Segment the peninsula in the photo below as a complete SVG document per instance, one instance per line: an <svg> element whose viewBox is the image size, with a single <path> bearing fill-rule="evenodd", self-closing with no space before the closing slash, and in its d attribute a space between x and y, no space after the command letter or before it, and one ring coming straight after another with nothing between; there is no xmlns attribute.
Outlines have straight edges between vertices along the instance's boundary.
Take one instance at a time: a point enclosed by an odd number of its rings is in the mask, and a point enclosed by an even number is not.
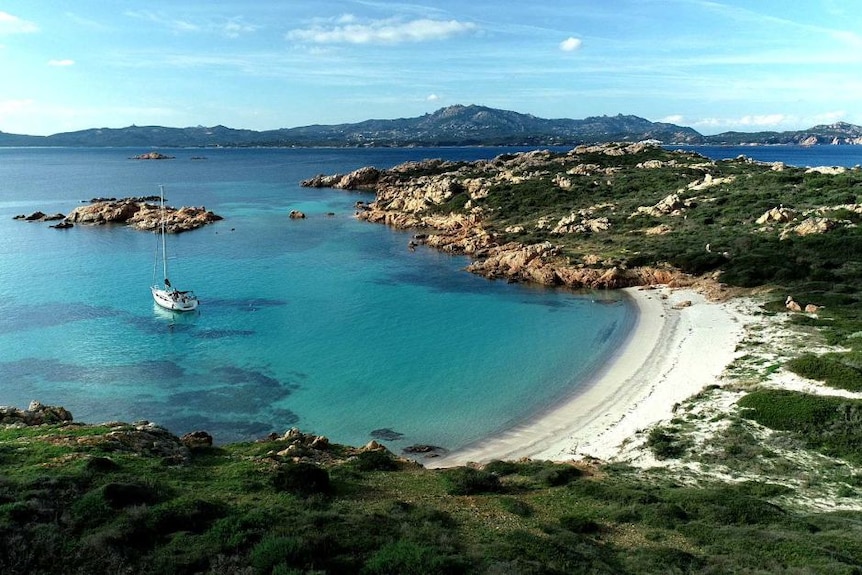
<svg viewBox="0 0 862 575"><path fill-rule="evenodd" d="M857 273L849 261L859 261L859 224L862 214L857 192L862 182L860 169L790 167L780 163L762 164L743 157L717 163L692 152L672 152L654 145L618 143L577 147L566 154L541 151L504 155L488 161L459 163L434 160L404 164L385 171L368 166L348 174L320 175L302 182L303 186L374 192L373 201L357 201L357 218L415 231L408 247L423 245L472 258L467 270L488 278L578 289L626 289L641 311L638 326L614 361L569 400L482 443L425 464L443 466L522 457L563 460L573 457L656 463L642 448L664 432L655 426L673 420L676 410L691 397L711 389L708 409L704 400L690 409L721 415L743 396L730 369L770 369L762 377L775 383L781 363L812 349L773 349L786 339L786 323L832 326L856 316L849 308L858 302ZM812 375L810 364L831 363L850 372L842 393L862 400L862 377L852 357L831 354L828 360L808 355L793 361L803 375ZM700 438L689 447L706 452L721 426L688 424ZM773 344L741 352L756 331ZM774 386L786 389L787 380Z"/></svg>

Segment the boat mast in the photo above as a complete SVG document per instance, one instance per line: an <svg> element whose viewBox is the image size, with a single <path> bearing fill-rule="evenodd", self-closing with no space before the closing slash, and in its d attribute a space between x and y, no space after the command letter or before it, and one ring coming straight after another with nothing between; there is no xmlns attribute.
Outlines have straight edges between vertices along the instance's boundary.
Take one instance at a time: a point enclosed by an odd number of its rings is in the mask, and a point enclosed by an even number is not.
<svg viewBox="0 0 862 575"><path fill-rule="evenodd" d="M166 240L166 227L165 216L164 193L163 186L160 184L160 214L161 216L160 231L162 243L163 269L163 277L166 284L168 282L167 265Z"/></svg>

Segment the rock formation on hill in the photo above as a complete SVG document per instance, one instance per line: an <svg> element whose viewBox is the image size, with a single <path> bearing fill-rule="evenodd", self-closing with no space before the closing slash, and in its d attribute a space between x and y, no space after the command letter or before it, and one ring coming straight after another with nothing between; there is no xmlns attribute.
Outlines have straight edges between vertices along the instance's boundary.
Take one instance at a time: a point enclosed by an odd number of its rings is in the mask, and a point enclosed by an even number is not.
<svg viewBox="0 0 862 575"><path fill-rule="evenodd" d="M471 162L454 162L437 159L405 163L386 170L366 167L347 174L319 175L302 182L303 186L374 192L374 201L357 201L357 219L417 231L408 248L424 244L452 254L467 255L473 260L466 269L486 277L578 288L613 288L656 283L687 286L706 274L713 278L737 263L739 272L753 278L764 265L751 262L751 244L762 239L829 233L858 225L862 211L855 203L825 205L795 193L794 182L826 177L816 184L832 191L820 191L821 197L850 198L848 190L858 178L858 170L803 169L755 162L743 157L716 163L693 152L671 152L650 143L581 145L566 153L538 150ZM761 197L749 191L753 179L757 179L759 195L796 201L794 208L779 206L763 214ZM762 250L778 249L771 243Z"/></svg>

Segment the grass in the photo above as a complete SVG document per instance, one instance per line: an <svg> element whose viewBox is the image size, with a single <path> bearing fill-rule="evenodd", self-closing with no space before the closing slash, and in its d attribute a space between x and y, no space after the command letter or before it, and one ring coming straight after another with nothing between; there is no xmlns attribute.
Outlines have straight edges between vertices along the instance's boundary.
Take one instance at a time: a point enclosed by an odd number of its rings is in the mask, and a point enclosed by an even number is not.
<svg viewBox="0 0 862 575"><path fill-rule="evenodd" d="M57 463L48 470L39 461L24 459L6 461L0 483L0 567L3 573L91 573L128 571L138 573L490 573L650 573L661 564L695 573L747 568L769 571L784 557L790 567L816 566L825 572L850 573L849 565L862 561L862 550L852 546L836 556L832 551L854 535L862 540L862 513L841 517L800 515L774 504L785 488L760 483L688 487L644 477L625 466L594 468L539 462L494 462L483 469L462 468L434 471L389 458L384 470L359 464L356 452L338 445L298 462L272 456L274 443L242 444L199 451L184 465L167 465L157 456L115 452L106 463L92 428L48 428L35 435L28 430L5 430L0 447L27 440L35 451L55 434L73 439L87 433L92 443L69 442L49 448ZM774 547L775 537L787 543L794 557ZM64 558L60 571L54 558L61 553ZM759 549L754 559L749 556L751 544ZM307 486L296 490L296 482L307 481Z"/></svg>

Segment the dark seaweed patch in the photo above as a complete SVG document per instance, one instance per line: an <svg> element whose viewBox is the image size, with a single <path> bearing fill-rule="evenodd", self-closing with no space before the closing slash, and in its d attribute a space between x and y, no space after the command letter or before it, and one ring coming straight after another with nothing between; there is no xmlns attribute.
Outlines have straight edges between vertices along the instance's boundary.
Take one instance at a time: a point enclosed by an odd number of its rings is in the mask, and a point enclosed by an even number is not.
<svg viewBox="0 0 862 575"><path fill-rule="evenodd" d="M80 321L109 317L121 315L117 310L110 308L91 306L79 302L66 304L54 303L47 303L36 306L18 306L4 311L4 321L0 326L0 333L11 333L44 328Z"/></svg>
<svg viewBox="0 0 862 575"><path fill-rule="evenodd" d="M233 299L220 299L207 299L205 303L206 308L223 308L234 309L242 311L254 311L264 308L278 307L288 305L288 301L284 300L265 298L241 299L243 300Z"/></svg>
<svg viewBox="0 0 862 575"><path fill-rule="evenodd" d="M251 384L259 388L271 390L275 390L294 389L296 385L286 384L271 376L265 374L261 371L241 368L233 366L216 367L211 372L213 376L229 384Z"/></svg>
<svg viewBox="0 0 862 575"><path fill-rule="evenodd" d="M207 329L194 332L192 334L195 338L202 339L219 339L231 337L247 337L256 334L253 330L214 329L213 329Z"/></svg>

